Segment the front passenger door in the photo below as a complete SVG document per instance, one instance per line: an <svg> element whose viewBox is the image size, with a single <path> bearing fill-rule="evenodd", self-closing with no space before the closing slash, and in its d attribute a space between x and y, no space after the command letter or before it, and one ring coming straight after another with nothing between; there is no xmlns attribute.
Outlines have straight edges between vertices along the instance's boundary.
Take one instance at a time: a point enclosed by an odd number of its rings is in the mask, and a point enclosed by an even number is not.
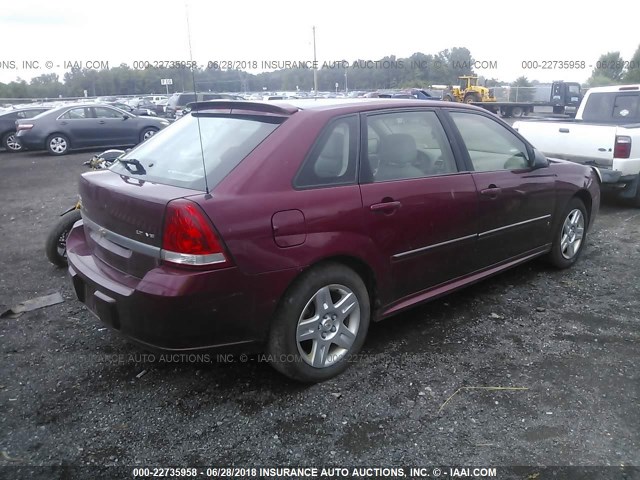
<svg viewBox="0 0 640 480"><path fill-rule="evenodd" d="M107 107L95 107L94 109L97 122L97 141L96 145L104 146L121 145L131 144L130 133L132 130L136 136L135 128L131 128L129 116L125 113L115 109ZM123 118L127 115L127 119Z"/></svg>
<svg viewBox="0 0 640 480"><path fill-rule="evenodd" d="M449 111L450 115L466 149L462 152L467 154L478 195L479 207L478 268L485 268L534 251L548 244L551 240L551 223L555 205L555 176L549 168L533 169L526 144L513 132L495 119L478 112Z"/></svg>

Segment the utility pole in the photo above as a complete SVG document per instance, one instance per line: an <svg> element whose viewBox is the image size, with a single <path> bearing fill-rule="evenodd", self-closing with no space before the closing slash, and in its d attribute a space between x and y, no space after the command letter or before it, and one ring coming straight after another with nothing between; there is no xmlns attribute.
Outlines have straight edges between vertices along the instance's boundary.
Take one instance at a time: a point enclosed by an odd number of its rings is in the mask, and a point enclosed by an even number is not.
<svg viewBox="0 0 640 480"><path fill-rule="evenodd" d="M318 77L317 62L316 47L316 43L315 26L313 26L313 43L314 65L314 96L317 96L318 92Z"/></svg>

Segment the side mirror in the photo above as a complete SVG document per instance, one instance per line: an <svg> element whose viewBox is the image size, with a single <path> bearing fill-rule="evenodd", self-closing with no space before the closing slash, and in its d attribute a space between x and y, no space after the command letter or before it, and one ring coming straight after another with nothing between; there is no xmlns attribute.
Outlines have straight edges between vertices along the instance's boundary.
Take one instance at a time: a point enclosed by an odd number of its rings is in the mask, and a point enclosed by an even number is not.
<svg viewBox="0 0 640 480"><path fill-rule="evenodd" d="M545 168L549 166L549 162L545 155L537 149L533 147L532 166L533 169Z"/></svg>
<svg viewBox="0 0 640 480"><path fill-rule="evenodd" d="M123 120L126 120L130 117L127 115L123 115L122 118L123 116Z"/></svg>

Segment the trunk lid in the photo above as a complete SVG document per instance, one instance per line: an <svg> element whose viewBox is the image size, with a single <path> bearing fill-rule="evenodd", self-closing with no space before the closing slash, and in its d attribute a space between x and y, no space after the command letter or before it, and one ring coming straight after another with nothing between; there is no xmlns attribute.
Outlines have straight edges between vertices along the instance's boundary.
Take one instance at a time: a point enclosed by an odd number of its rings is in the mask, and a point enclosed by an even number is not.
<svg viewBox="0 0 640 480"><path fill-rule="evenodd" d="M107 265L120 271L141 278L149 270L159 265L159 257L162 244L162 232L166 206L170 200L203 193L198 191L174 186L157 184L119 175L109 171L87 172L81 176L79 190L82 201L82 211L86 239L93 255Z"/></svg>

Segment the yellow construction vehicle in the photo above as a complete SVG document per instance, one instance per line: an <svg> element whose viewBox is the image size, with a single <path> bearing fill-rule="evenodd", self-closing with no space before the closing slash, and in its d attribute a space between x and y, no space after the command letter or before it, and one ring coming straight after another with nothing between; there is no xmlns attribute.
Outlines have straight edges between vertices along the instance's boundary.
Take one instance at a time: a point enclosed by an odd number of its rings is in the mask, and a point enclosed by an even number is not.
<svg viewBox="0 0 640 480"><path fill-rule="evenodd" d="M458 77L460 81L460 85L452 88L446 91L443 96L443 100L448 101L452 101L468 103L479 102L495 102L497 98L493 97L493 93L488 87L478 86L478 76L465 76L467 75Z"/></svg>

